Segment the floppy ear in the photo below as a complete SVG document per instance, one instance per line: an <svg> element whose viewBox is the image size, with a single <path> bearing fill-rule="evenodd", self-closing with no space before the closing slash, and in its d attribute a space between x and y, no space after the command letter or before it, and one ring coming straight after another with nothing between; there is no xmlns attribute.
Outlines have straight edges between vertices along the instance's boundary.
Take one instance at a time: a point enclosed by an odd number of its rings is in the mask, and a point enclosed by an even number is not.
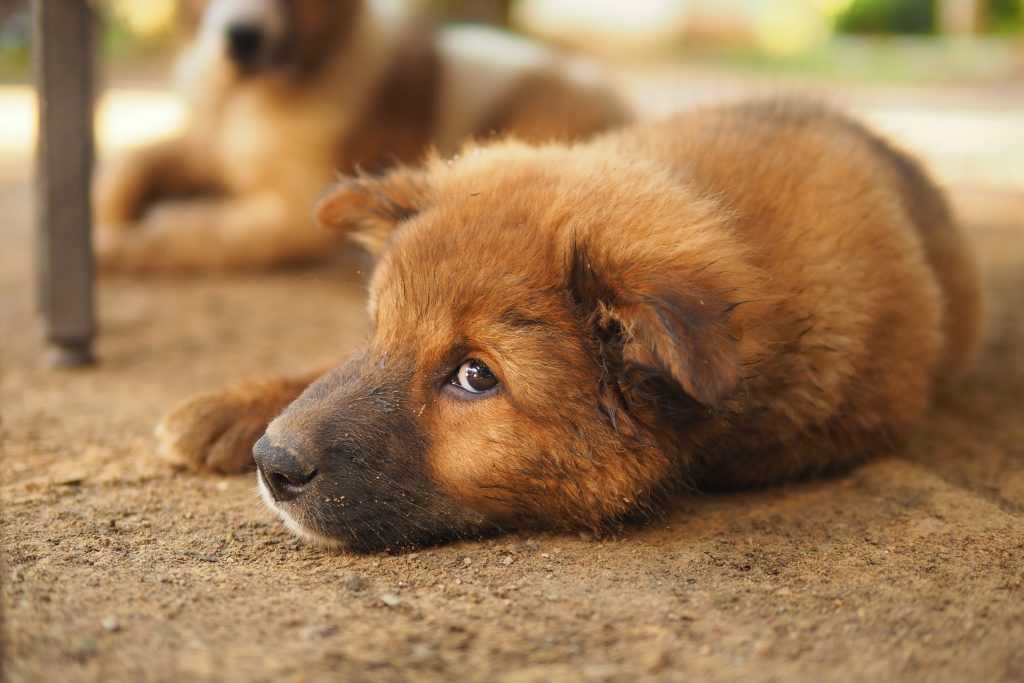
<svg viewBox="0 0 1024 683"><path fill-rule="evenodd" d="M647 273L639 278L636 273L597 272L582 249L574 245L570 273L570 289L577 307L598 338L604 368L615 374L621 393L627 398L658 401L667 397L655 395L665 388L681 391L706 408L717 407L739 384L743 364L737 334L730 316L739 303L728 299L727 291L720 291L697 278L692 282L682 273Z"/></svg>
<svg viewBox="0 0 1024 683"><path fill-rule="evenodd" d="M375 257L382 252L395 229L403 222L413 217L426 205L429 195L429 187L425 172L404 167L400 167L382 176L360 176L343 178L323 195L314 208L314 220L322 227L339 232L362 244Z"/></svg>
<svg viewBox="0 0 1024 683"><path fill-rule="evenodd" d="M210 0L178 0L175 9L176 18L180 28L191 34L195 33L198 28L209 1Z"/></svg>

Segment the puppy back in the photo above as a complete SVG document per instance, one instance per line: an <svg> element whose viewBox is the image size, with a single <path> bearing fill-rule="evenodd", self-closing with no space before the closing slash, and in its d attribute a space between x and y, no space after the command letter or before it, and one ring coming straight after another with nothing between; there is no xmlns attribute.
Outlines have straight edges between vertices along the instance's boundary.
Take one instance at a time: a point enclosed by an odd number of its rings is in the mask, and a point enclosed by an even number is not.
<svg viewBox="0 0 1024 683"><path fill-rule="evenodd" d="M892 442L926 412L937 381L957 374L969 365L977 344L980 308L975 265L942 194L914 160L853 120L815 102L773 99L695 110L651 126L640 126L599 141L621 155L640 155L661 161L687 186L718 203L737 242L745 246L748 260L767 274L764 297L779 302L758 319L750 319L741 335L757 337L766 354L747 366L749 371L727 421L745 426L712 451L730 453L731 468L715 457L716 483L729 487L758 484L843 466ZM743 433L759 435L759 448L747 443Z"/></svg>
<svg viewBox="0 0 1024 683"><path fill-rule="evenodd" d="M919 231L928 261L934 271L944 295L944 318L943 325L945 340L943 359L939 367L940 377L943 381L955 380L973 365L980 339L983 310L979 274L974 256L941 189L930 179L916 159L864 128L856 127L877 153L894 170L901 199L913 225Z"/></svg>

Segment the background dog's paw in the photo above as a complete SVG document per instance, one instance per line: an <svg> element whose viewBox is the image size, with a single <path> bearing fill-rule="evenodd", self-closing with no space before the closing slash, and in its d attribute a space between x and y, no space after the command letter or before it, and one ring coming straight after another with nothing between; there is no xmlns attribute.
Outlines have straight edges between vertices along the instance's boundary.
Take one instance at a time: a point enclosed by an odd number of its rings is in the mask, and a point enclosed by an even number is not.
<svg viewBox="0 0 1024 683"><path fill-rule="evenodd" d="M141 157L129 157L112 161L99 168L93 186L92 198L95 222L99 224L118 225L130 225L138 220L145 210L147 199L152 194L150 176Z"/></svg>
<svg viewBox="0 0 1024 683"><path fill-rule="evenodd" d="M94 252L97 265L101 271L116 273L180 273L201 270L219 270L228 264L235 250L222 239L217 226L223 224L223 215L216 200L192 199L166 199L155 205L137 223L126 225L100 223L95 227Z"/></svg>
<svg viewBox="0 0 1024 683"><path fill-rule="evenodd" d="M253 468L252 447L264 431L272 416L244 396L232 391L222 391L197 396L180 405L166 416L156 427L160 456L175 464L199 470L230 474L243 472Z"/></svg>
<svg viewBox="0 0 1024 683"><path fill-rule="evenodd" d="M103 223L95 225L92 240L95 263L101 271L110 272L122 270L124 265L125 245L129 238L130 227Z"/></svg>
<svg viewBox="0 0 1024 683"><path fill-rule="evenodd" d="M93 241L95 262L100 271L110 273L148 273L186 271L203 260L199 255L213 251L208 240L203 239L202 230L198 230L188 221L176 219L179 203L169 201L156 207L137 223L130 225L97 224Z"/></svg>

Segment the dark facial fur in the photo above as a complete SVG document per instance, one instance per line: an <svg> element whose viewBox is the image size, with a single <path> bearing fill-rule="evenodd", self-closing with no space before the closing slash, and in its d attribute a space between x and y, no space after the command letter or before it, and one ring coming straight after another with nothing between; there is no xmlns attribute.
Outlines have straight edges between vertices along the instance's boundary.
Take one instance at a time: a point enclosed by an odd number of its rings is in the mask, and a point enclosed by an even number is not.
<svg viewBox="0 0 1024 683"><path fill-rule="evenodd" d="M301 462L301 469L314 475L296 498L278 503L282 510L310 535L341 540L353 550L400 549L457 536L470 520L456 510L430 480L425 470L425 454L429 446L409 405L409 389L412 379L411 364L403 360L371 355L357 357L313 383L276 421L255 450L262 486L272 492L265 478L272 476L263 463L268 448L285 449Z"/></svg>

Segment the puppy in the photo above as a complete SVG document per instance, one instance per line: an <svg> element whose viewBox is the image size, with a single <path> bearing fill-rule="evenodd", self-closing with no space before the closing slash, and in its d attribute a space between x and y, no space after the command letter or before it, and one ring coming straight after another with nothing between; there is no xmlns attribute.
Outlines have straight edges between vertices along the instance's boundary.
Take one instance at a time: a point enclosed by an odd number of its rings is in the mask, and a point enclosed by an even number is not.
<svg viewBox="0 0 1024 683"><path fill-rule="evenodd" d="M464 27L435 31L413 2L402 0L214 0L205 4L194 40L181 59L179 74L190 106L190 118L182 136L138 150L100 175L95 192L97 252L100 265L113 270L201 270L259 268L322 257L334 240L310 222L309 207L338 171L379 170L397 162L418 160L431 145L447 156L465 139L507 132L532 141L585 137L627 120L626 110L585 63L568 60L538 45L491 29Z"/></svg>
<svg viewBox="0 0 1024 683"><path fill-rule="evenodd" d="M891 445L923 414L937 385L957 377L970 366L977 345L980 307L976 269L942 195L915 161L857 123L813 103L771 100L709 108L609 134L585 144L530 147L513 141L472 148L450 164L435 158L422 168L400 168L380 177L343 180L316 208L319 223L360 240L380 256L370 286L371 339L354 358L320 376L251 384L197 398L167 417L160 431L165 451L191 464L235 468L247 462L247 448L269 422L254 451L261 494L292 530L309 539L359 550L395 548L503 529L530 527L601 529L657 510L673 492L758 486L845 467Z"/></svg>

